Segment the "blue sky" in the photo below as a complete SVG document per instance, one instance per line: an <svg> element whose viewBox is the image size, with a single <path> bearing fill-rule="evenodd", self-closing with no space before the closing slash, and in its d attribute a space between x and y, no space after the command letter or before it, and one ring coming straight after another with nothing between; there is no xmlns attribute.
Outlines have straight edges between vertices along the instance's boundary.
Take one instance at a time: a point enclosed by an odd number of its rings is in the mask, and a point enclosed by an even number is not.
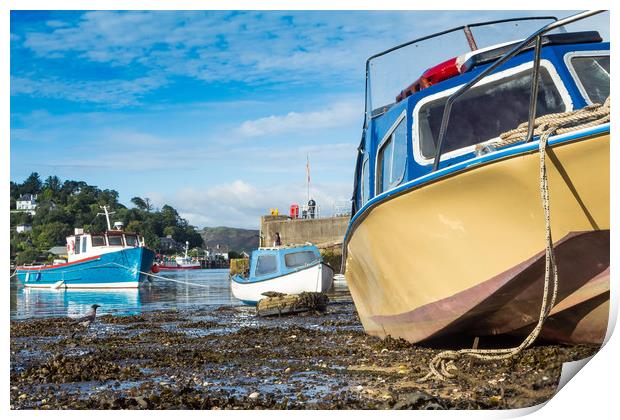
<svg viewBox="0 0 620 420"><path fill-rule="evenodd" d="M159 11L11 12L11 179L19 182L35 170L45 177L52 174L118 190L125 205L132 196L149 197L156 205L171 204L194 225L256 227L259 216L275 206L285 212L291 202L303 203L306 198L305 174L306 156L310 157L313 197L326 208L350 199L354 161L363 118L364 63L367 56L416 37L472 21L545 13L541 12L351 12L243 12ZM570 12L554 13L562 17Z"/></svg>

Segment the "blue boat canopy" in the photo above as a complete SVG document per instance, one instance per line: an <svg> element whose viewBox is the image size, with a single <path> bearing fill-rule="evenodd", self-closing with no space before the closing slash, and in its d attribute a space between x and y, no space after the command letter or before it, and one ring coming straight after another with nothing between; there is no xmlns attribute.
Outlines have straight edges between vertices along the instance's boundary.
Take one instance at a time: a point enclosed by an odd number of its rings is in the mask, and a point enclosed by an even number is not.
<svg viewBox="0 0 620 420"><path fill-rule="evenodd" d="M270 279L292 273L315 265L322 262L322 258L317 247L313 245L308 245L304 246L267 248L260 248L252 252L248 277L237 276L236 280L242 282L256 282Z"/></svg>

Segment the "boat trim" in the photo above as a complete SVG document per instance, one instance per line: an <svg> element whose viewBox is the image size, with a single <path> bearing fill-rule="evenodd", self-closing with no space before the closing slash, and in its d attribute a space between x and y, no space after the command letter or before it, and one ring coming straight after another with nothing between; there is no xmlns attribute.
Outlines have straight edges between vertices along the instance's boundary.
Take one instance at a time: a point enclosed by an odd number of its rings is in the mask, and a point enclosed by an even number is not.
<svg viewBox="0 0 620 420"><path fill-rule="evenodd" d="M463 87L465 83L426 97L417 102L412 113L412 139L414 160L420 165L425 166L429 166L434 163L436 156L429 157L425 157L422 152L419 131L419 112L421 107L432 101L446 97L448 97ZM565 108L564 112L573 111L574 105L571 96L553 64L547 60L541 60L541 66L547 70L564 103ZM530 61L504 71L493 74L485 78L476 84L475 88L524 72L533 68L534 62ZM499 140L499 136L487 140L481 141L475 144L441 154L441 161L443 161L470 153L473 153L478 145L485 145L493 142Z"/></svg>
<svg viewBox="0 0 620 420"><path fill-rule="evenodd" d="M102 283L79 283L79 284L68 282L64 282L60 285L59 289L120 289L137 288L140 286L140 282L124 282ZM24 283L24 286L35 289L49 289L54 288L54 284L49 284L37 282L38 283Z"/></svg>
<svg viewBox="0 0 620 420"><path fill-rule="evenodd" d="M573 66L572 62L572 58L577 57L589 57L610 56L610 50L587 50L582 51L576 51L570 52L564 55L564 62L570 73L580 93L586 102L590 105L594 104L593 103L586 91L579 76Z"/></svg>

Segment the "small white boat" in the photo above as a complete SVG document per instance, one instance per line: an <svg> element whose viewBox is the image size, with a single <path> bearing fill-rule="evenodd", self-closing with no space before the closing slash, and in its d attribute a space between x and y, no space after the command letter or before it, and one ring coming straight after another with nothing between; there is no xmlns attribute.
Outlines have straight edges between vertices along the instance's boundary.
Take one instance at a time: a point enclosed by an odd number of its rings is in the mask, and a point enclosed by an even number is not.
<svg viewBox="0 0 620 420"><path fill-rule="evenodd" d="M199 261L195 260L188 256L189 243L187 240L186 243L185 252L184 256L177 256L174 261L163 261L157 266L161 270L177 270L198 269L202 269L201 265Z"/></svg>
<svg viewBox="0 0 620 420"><path fill-rule="evenodd" d="M261 248L252 252L249 272L247 276L236 275L231 277L231 287L233 295L238 299L249 305L254 305L264 297L263 292L276 292L288 294L298 294L304 292L324 292L330 289L333 283L333 269L323 261L317 246L298 246L296 247Z"/></svg>

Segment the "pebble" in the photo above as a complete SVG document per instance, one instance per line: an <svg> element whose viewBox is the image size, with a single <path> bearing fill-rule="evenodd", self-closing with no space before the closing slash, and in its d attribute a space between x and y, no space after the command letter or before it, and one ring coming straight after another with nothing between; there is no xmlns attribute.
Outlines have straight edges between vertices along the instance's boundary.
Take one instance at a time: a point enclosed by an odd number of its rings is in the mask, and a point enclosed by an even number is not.
<svg viewBox="0 0 620 420"><path fill-rule="evenodd" d="M291 368L289 367L287 367L284 371L284 373L289 373L291 372Z"/></svg>
<svg viewBox="0 0 620 420"><path fill-rule="evenodd" d="M258 398L260 394L257 392L252 392L249 396L250 399L256 399Z"/></svg>

